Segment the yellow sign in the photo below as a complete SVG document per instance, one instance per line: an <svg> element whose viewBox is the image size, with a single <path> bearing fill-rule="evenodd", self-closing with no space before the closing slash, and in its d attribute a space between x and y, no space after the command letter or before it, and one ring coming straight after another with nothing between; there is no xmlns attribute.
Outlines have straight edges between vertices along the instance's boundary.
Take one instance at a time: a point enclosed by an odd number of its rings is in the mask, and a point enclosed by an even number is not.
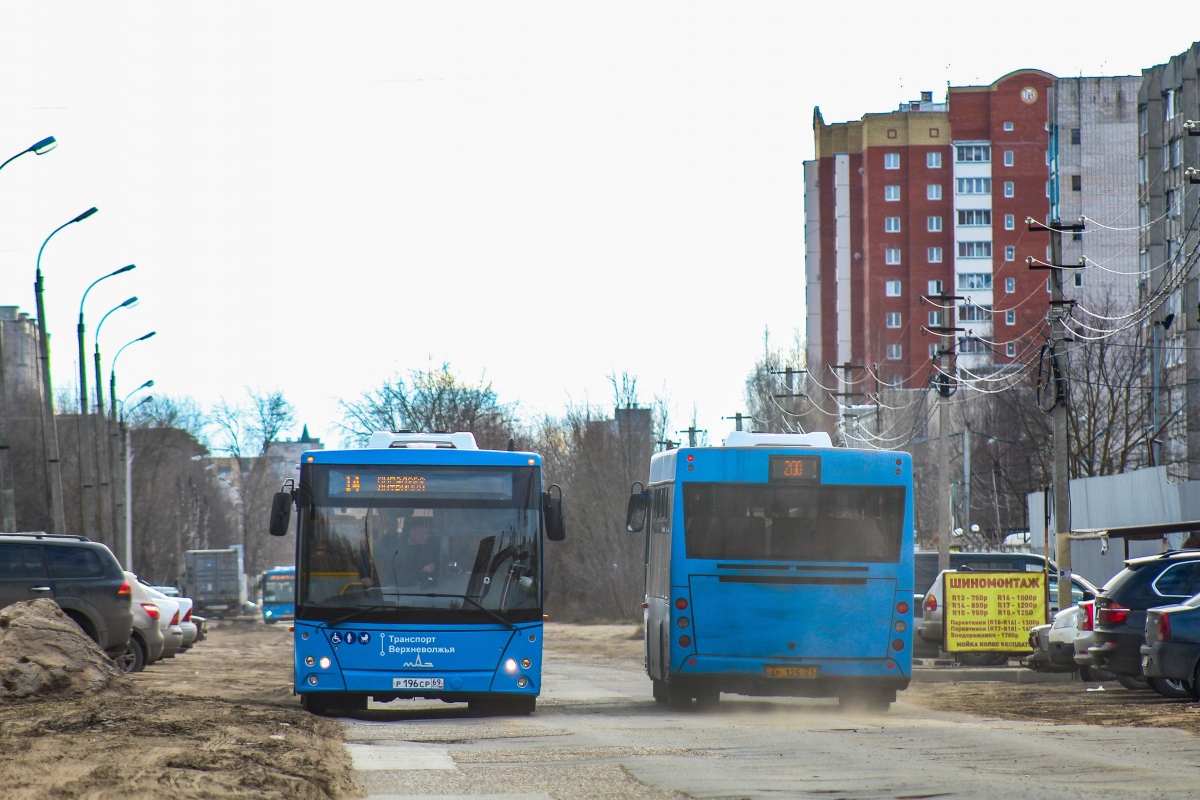
<svg viewBox="0 0 1200 800"><path fill-rule="evenodd" d="M1044 573L1014 572L951 572L944 574L943 610L944 647L947 652L1015 652L1029 650L1029 628L1045 623L1046 584Z"/></svg>

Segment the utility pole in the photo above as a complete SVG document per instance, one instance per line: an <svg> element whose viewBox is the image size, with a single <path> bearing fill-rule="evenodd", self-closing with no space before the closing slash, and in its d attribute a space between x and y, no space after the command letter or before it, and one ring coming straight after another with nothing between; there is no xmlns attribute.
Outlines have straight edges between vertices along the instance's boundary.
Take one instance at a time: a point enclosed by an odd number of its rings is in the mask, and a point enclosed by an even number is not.
<svg viewBox="0 0 1200 800"><path fill-rule="evenodd" d="M708 432L697 428L694 420L688 429L676 431L676 433L688 433L688 446L693 448L697 446L698 434Z"/></svg>
<svg viewBox="0 0 1200 800"><path fill-rule="evenodd" d="M963 475L962 508L961 518L964 535L971 536L971 510L970 506L971 494L971 430L968 423L964 422L962 439L963 453Z"/></svg>
<svg viewBox="0 0 1200 800"><path fill-rule="evenodd" d="M944 289L940 294L923 296L923 300L937 305L940 310L939 321L943 324L925 328L928 332L941 336L937 357L938 369L933 378L938 393L939 433L937 462L936 501L939 553L939 572L949 569L953 501L949 489L949 460L950 412L949 399L955 390L955 367L951 359L954 352L953 334L964 329L947 324L946 314L954 311L954 302L965 298L948 294Z"/></svg>
<svg viewBox="0 0 1200 800"><path fill-rule="evenodd" d="M736 431L743 431L743 420L748 417L740 412L734 414L736 415L723 417L721 418L726 420L730 419L735 420L735 427Z"/></svg>
<svg viewBox="0 0 1200 800"><path fill-rule="evenodd" d="M46 475L48 486L48 506L52 534L66 534L65 516L60 461L50 366L49 337L43 299L43 277L39 267L35 282L35 290L39 332L39 355L43 401L43 434L45 446Z"/></svg>
<svg viewBox="0 0 1200 800"><path fill-rule="evenodd" d="M1061 264L1062 232L1083 232L1083 222L1066 224L1056 219L1046 226L1027 217L1027 226L1030 231L1048 231L1050 235L1050 263L1045 263L1031 258L1026 260L1031 269L1049 269L1051 286L1050 317L1051 327L1049 351L1054 402L1051 409L1054 438L1053 487L1055 514L1056 557L1059 572L1058 581L1059 609L1071 607L1071 576L1072 560L1070 535L1072 527L1070 502L1067 400L1067 381L1059 360L1063 343L1068 341L1064 319L1065 309L1074 303L1064 298L1062 278L1064 270L1072 268Z"/></svg>
<svg viewBox="0 0 1200 800"><path fill-rule="evenodd" d="M864 365L857 365L845 361L842 365L834 365L831 369L841 370L842 374L839 381L843 391L828 393L838 402L838 398L845 398L842 415L842 423L843 437L845 437L849 427L849 421L854 416L851 409L853 398L867 396L862 392L854 392L851 388L853 384L851 377L852 371L865 369Z"/></svg>
<svg viewBox="0 0 1200 800"><path fill-rule="evenodd" d="M7 400L6 382L3 352L3 321L0 319L0 524L5 532L13 532L17 531L15 512L15 502L8 429L9 414Z"/></svg>

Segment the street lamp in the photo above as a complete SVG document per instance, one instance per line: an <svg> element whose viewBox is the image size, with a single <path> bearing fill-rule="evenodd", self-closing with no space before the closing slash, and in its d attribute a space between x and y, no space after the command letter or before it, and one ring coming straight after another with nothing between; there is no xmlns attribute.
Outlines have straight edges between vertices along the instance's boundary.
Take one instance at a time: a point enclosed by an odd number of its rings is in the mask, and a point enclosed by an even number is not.
<svg viewBox="0 0 1200 800"><path fill-rule="evenodd" d="M124 524L123 534L125 561L125 569L133 572L132 511L132 454L129 446L128 431L122 423L121 429L122 449L121 455L123 482L123 503L116 504L123 506L121 513ZM153 395L148 395L132 408L130 413L153 399ZM149 380L135 391L154 385L154 380Z"/></svg>
<svg viewBox="0 0 1200 800"><path fill-rule="evenodd" d="M0 164L0 169L24 154L32 152L36 155L41 155L49 152L57 146L56 140L53 136L49 136L11 157Z"/></svg>
<svg viewBox="0 0 1200 800"><path fill-rule="evenodd" d="M136 343L150 339L156 335L156 331L152 331L142 336L134 339L128 342L120 348L114 356L110 364L110 371L109 394L111 408L110 411L110 419L116 420L115 378L115 367L117 360L122 352L130 346Z"/></svg>
<svg viewBox="0 0 1200 800"><path fill-rule="evenodd" d="M72 224L83 221L97 212L98 208L92 207L55 229L44 241L38 253L35 286L36 305L39 327L39 360L42 373L45 457L47 466L48 496L51 527L51 533L60 534L66 533L58 443L54 409L54 397L50 369L49 336L43 296L44 282L39 263L46 246L59 231Z"/></svg>
<svg viewBox="0 0 1200 800"><path fill-rule="evenodd" d="M93 522L95 518L91 512L88 487L93 486L92 463L86 452L92 444L89 421L85 337L84 308L87 296L97 284L107 279L131 271L137 267L133 263L102 276L91 283L84 292L80 302L77 329L80 387L79 460L81 490L80 494L81 512L85 535L91 535L94 531ZM101 484L105 484L98 442L95 455L97 470L101 475ZM98 511L102 528L105 517L102 507ZM98 496L99 505L103 507L104 499L102 491ZM102 395L98 377L97 382L98 394Z"/></svg>
<svg viewBox="0 0 1200 800"><path fill-rule="evenodd" d="M129 398L138 392L144 389L151 388L155 385L155 381L152 379L147 381L126 395L123 399L120 404L121 411L120 415L122 419L124 418L126 405ZM130 412L149 401L153 396L151 395L141 401L131 409L129 409Z"/></svg>
<svg viewBox="0 0 1200 800"><path fill-rule="evenodd" d="M6 381L3 354L3 346L2 323L0 323L0 526L6 531L16 531L15 501L13 487L8 427L8 416ZM56 146L56 140L51 135L0 163L0 169L25 153L31 152L40 155L50 151Z"/></svg>

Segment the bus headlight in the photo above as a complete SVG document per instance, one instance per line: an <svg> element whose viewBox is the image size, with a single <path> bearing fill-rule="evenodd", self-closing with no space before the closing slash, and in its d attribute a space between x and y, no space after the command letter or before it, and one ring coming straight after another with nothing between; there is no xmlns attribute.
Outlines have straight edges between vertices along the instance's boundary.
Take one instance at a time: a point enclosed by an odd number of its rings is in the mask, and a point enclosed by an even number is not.
<svg viewBox="0 0 1200 800"><path fill-rule="evenodd" d="M315 662L315 656L310 655L305 658L305 664L310 667L314 666Z"/></svg>
<svg viewBox="0 0 1200 800"><path fill-rule="evenodd" d="M510 673L516 673L518 666L516 660L512 658L507 658L504 665L506 671Z"/></svg>
<svg viewBox="0 0 1200 800"><path fill-rule="evenodd" d="M529 684L528 678L524 676L520 676L517 680L517 686L520 688L526 688Z"/></svg>
<svg viewBox="0 0 1200 800"><path fill-rule="evenodd" d="M311 685L315 686L318 682L318 676L314 674L308 676L307 682Z"/></svg>
<svg viewBox="0 0 1200 800"><path fill-rule="evenodd" d="M322 656L319 661L320 667L323 669L328 669L331 664L331 659L327 656Z"/></svg>
<svg viewBox="0 0 1200 800"><path fill-rule="evenodd" d="M521 662L521 667L524 669L528 669L531 667L532 663L531 659L527 658L523 658Z"/></svg>

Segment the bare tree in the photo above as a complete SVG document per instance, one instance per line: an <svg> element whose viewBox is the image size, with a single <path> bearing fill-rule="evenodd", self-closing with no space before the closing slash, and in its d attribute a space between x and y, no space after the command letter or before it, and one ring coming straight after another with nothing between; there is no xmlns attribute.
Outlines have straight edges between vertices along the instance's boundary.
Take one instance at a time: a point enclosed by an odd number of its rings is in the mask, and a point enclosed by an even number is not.
<svg viewBox="0 0 1200 800"><path fill-rule="evenodd" d="M518 425L515 418L515 404L501 403L490 382L482 380L476 383L465 381L452 373L447 363L436 369L410 371L407 378L396 374L354 400L339 400L343 415L341 428L351 443L365 444L373 432L408 430L423 432L466 431L473 433L480 447L503 450L510 438L517 437Z"/></svg>
<svg viewBox="0 0 1200 800"><path fill-rule="evenodd" d="M786 349L771 348L769 332L764 332L764 353L754 365L745 383L745 401L754 429L763 432L806 432L820 430L833 431L833 417L821 411L806 396L806 365L804 344L797 330L790 346ZM786 376L790 369L792 374L792 393L788 394Z"/></svg>
<svg viewBox="0 0 1200 800"><path fill-rule="evenodd" d="M210 424L200 405L191 397L172 397L164 395L155 395L147 401L132 408L127 421L130 427L143 428L174 428L186 431L202 444L206 441L206 432Z"/></svg>

